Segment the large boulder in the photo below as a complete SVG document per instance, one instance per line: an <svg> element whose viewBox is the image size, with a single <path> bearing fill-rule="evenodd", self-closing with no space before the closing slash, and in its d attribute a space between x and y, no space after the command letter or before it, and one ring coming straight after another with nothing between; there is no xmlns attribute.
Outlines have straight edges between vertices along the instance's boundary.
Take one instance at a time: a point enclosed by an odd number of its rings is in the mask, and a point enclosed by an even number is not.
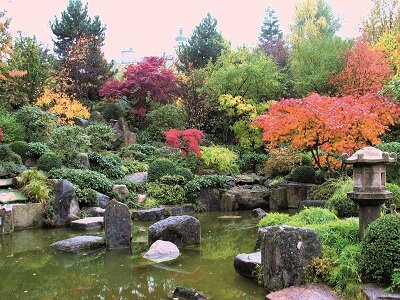
<svg viewBox="0 0 400 300"><path fill-rule="evenodd" d="M292 227L283 225L284 226L275 226L265 227L264 235L261 245L261 257L263 270L264 286L268 291L275 291L295 285L301 285L305 283L305 267L309 265L313 258L322 256L322 247L320 239L314 230L305 228Z"/></svg>
<svg viewBox="0 0 400 300"><path fill-rule="evenodd" d="M126 199L129 195L129 191L126 185L122 184L112 185L112 191L116 193L117 194L119 199Z"/></svg>
<svg viewBox="0 0 400 300"><path fill-rule="evenodd" d="M176 245L168 241L157 240L157 241L152 244L149 249L144 255L143 257L145 258L156 262L160 262L172 260L177 258L180 254L179 250Z"/></svg>
<svg viewBox="0 0 400 300"><path fill-rule="evenodd" d="M109 198L107 195L97 192L98 206L101 208L105 209L107 206L110 200L110 196Z"/></svg>
<svg viewBox="0 0 400 300"><path fill-rule="evenodd" d="M151 209L146 209L133 211L132 216L133 219L139 221L158 221L164 219L164 208L153 208Z"/></svg>
<svg viewBox="0 0 400 300"><path fill-rule="evenodd" d="M221 195L220 204L220 210L223 211L235 211L239 209L239 207L238 203L236 199L236 195L228 192L226 192Z"/></svg>
<svg viewBox="0 0 400 300"><path fill-rule="evenodd" d="M103 247L105 244L104 240L102 237L94 236L78 236L64 240L56 242L50 245L50 248L60 251L65 252L70 252L74 253L87 250L91 250Z"/></svg>
<svg viewBox="0 0 400 300"><path fill-rule="evenodd" d="M257 277L257 268L260 268L261 264L261 252L254 252L256 253L244 254L240 254L235 257L234 262L234 267L237 273L241 275L252 279L256 279Z"/></svg>
<svg viewBox="0 0 400 300"><path fill-rule="evenodd" d="M120 145L119 146L125 147L129 147L128 146L136 143L136 134L130 131L129 128L127 121L124 118L120 117L113 127L114 130L116 135L117 141L119 141Z"/></svg>
<svg viewBox="0 0 400 300"><path fill-rule="evenodd" d="M191 216L183 215L185 216L173 216L155 223L148 228L148 239L149 245L158 240L169 241L181 247L195 245L200 245L201 232L200 227L200 222L195 218Z"/></svg>
<svg viewBox="0 0 400 300"><path fill-rule="evenodd" d="M264 179L264 178L256 174L242 174L234 177L235 184L238 185L248 185L259 184L263 183Z"/></svg>
<svg viewBox="0 0 400 300"><path fill-rule="evenodd" d="M104 218L104 222L107 248L109 249L130 248L131 244L132 234L132 225L131 216L128 207L124 204L113 199L109 203L106 208Z"/></svg>
<svg viewBox="0 0 400 300"><path fill-rule="evenodd" d="M335 292L329 287L325 285L317 285L313 284L313 285L302 286L296 287L292 287L286 288L282 290L268 294L265 299L268 300L341 300L341 298L335 294Z"/></svg>
<svg viewBox="0 0 400 300"><path fill-rule="evenodd" d="M74 186L67 180L62 179L56 181L54 187L54 200L53 204L55 215L55 226L65 226L70 225L71 221L77 218L76 216L78 215L80 211Z"/></svg>
<svg viewBox="0 0 400 300"><path fill-rule="evenodd" d="M199 195L196 200L198 202L202 203L206 211L219 211L220 209L220 193L218 189L214 188L204 188L200 190Z"/></svg>
<svg viewBox="0 0 400 300"><path fill-rule="evenodd" d="M225 194L233 195L233 196L238 204L239 209L245 210L259 208L267 209L269 206L270 189L266 187L261 185L242 185L240 186L236 186L228 190Z"/></svg>
<svg viewBox="0 0 400 300"><path fill-rule="evenodd" d="M87 207L82 209L88 217L103 217L105 212L105 209L100 207Z"/></svg>
<svg viewBox="0 0 400 300"><path fill-rule="evenodd" d="M297 209L299 208L301 202L308 199L312 192L315 187L315 184L298 183L290 182L285 182L278 185L278 187L273 190L271 195L270 204L270 209L274 211L278 211L284 209L292 208Z"/></svg>

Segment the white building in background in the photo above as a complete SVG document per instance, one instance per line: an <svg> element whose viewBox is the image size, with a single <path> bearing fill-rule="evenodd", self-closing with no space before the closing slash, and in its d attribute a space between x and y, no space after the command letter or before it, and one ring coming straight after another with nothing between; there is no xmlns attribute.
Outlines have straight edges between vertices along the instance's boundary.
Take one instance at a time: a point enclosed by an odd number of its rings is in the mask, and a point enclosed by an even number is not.
<svg viewBox="0 0 400 300"><path fill-rule="evenodd" d="M127 48L123 48L121 51L121 60L120 64L126 66L128 65L136 62L134 54L135 53L133 49L134 48L128 47Z"/></svg>
<svg viewBox="0 0 400 300"><path fill-rule="evenodd" d="M185 35L183 33L183 27L180 27L179 30L179 32L175 39L174 52L174 58L177 58L177 54L176 54L180 46L182 46L186 44L187 43L187 39Z"/></svg>

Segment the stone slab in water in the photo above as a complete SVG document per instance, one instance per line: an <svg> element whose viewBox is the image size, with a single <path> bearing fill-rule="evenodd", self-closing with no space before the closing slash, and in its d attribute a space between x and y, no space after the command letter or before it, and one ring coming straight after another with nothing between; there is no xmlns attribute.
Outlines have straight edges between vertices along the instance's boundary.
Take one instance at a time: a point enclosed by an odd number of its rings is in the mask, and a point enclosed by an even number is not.
<svg viewBox="0 0 400 300"><path fill-rule="evenodd" d="M124 204L113 199L109 203L106 208L104 219L105 225L106 240L108 249L130 248L131 244L132 232L132 224L131 215L127 206Z"/></svg>
<svg viewBox="0 0 400 300"><path fill-rule="evenodd" d="M102 237L94 236L78 236L64 240L56 242L50 245L51 248L55 250L66 252L70 252L74 253L82 251L87 250L97 249L102 247L105 246L105 242L103 238Z"/></svg>
<svg viewBox="0 0 400 300"><path fill-rule="evenodd" d="M151 209L146 209L133 211L132 216L133 219L139 221L158 221L164 219L164 208L153 208Z"/></svg>
<svg viewBox="0 0 400 300"><path fill-rule="evenodd" d="M87 217L89 218L85 218L77 220L71 222L71 229L80 230L100 230L103 226L104 222L104 218L102 217Z"/></svg>
<svg viewBox="0 0 400 300"><path fill-rule="evenodd" d="M168 299L179 300L206 300L209 299L205 296L196 291L197 290L182 287L178 287L174 290L173 295Z"/></svg>
<svg viewBox="0 0 400 300"><path fill-rule="evenodd" d="M329 287L325 285L307 285L305 286L295 286L291 287L275 292L268 294L265 299L268 300L341 300L342 298L335 294L335 292Z"/></svg>
<svg viewBox="0 0 400 300"><path fill-rule="evenodd" d="M7 188L12 186L13 184L12 179L0 179L0 188Z"/></svg>
<svg viewBox="0 0 400 300"><path fill-rule="evenodd" d="M242 219L242 216L232 215L227 215L223 216L220 216L216 219L223 220L237 220Z"/></svg>
<svg viewBox="0 0 400 300"><path fill-rule="evenodd" d="M256 278L256 272L257 268L261 265L261 252L253 252L255 253L245 254L245 253L237 255L234 260L234 267L237 273L241 275L249 278L254 279Z"/></svg>
<svg viewBox="0 0 400 300"><path fill-rule="evenodd" d="M364 284L362 287L362 293L365 297L366 300L400 300L400 294L398 293L394 293L386 292L384 287L372 283L370 284Z"/></svg>
<svg viewBox="0 0 400 300"><path fill-rule="evenodd" d="M0 190L0 202L1 204L14 203L23 202L27 201L27 199L21 192L14 190Z"/></svg>
<svg viewBox="0 0 400 300"><path fill-rule="evenodd" d="M152 244L149 249L144 255L143 257L152 261L157 262L169 261L177 258L180 254L179 250L176 245L171 242L167 241L158 240Z"/></svg>
<svg viewBox="0 0 400 300"><path fill-rule="evenodd" d="M268 214L264 211L264 210L260 208L255 208L257 209L253 209L252 212L252 216L256 218L262 218Z"/></svg>

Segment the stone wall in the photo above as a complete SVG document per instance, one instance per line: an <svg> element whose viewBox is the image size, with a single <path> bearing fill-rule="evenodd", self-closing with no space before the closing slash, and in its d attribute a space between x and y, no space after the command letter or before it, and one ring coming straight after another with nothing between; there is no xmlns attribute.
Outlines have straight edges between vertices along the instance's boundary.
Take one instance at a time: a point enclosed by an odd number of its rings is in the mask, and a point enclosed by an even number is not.
<svg viewBox="0 0 400 300"><path fill-rule="evenodd" d="M298 209L301 202L309 198L310 194L316 185L312 184L307 184L301 183L289 182L287 183L282 183L276 188L272 191L269 203L270 210L275 211L283 210L288 209Z"/></svg>

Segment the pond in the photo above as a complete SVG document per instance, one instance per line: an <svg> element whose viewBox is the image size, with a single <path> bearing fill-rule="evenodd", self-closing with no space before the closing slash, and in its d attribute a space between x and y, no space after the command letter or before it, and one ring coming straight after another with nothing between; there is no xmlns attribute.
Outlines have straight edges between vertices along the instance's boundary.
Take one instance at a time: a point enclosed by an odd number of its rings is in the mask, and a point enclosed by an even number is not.
<svg viewBox="0 0 400 300"><path fill-rule="evenodd" d="M202 244L200 249L183 249L181 256L173 261L155 264L142 258L147 238L146 229L152 222L133 222L133 252L116 250L107 252L103 250L79 254L64 254L51 252L47 246L56 241L79 235L86 234L68 229L39 229L22 231L0 237L0 299L167 299L167 295L178 286L194 288L212 299L264 299L266 293L264 289L249 279L237 275L233 267L233 258L240 253L251 253L256 239L257 221L251 217L250 212L237 212L244 218L237 220L219 220L218 217L225 214L220 212L209 212L195 215L200 220L202 228ZM89 233L95 235L101 233Z"/></svg>

